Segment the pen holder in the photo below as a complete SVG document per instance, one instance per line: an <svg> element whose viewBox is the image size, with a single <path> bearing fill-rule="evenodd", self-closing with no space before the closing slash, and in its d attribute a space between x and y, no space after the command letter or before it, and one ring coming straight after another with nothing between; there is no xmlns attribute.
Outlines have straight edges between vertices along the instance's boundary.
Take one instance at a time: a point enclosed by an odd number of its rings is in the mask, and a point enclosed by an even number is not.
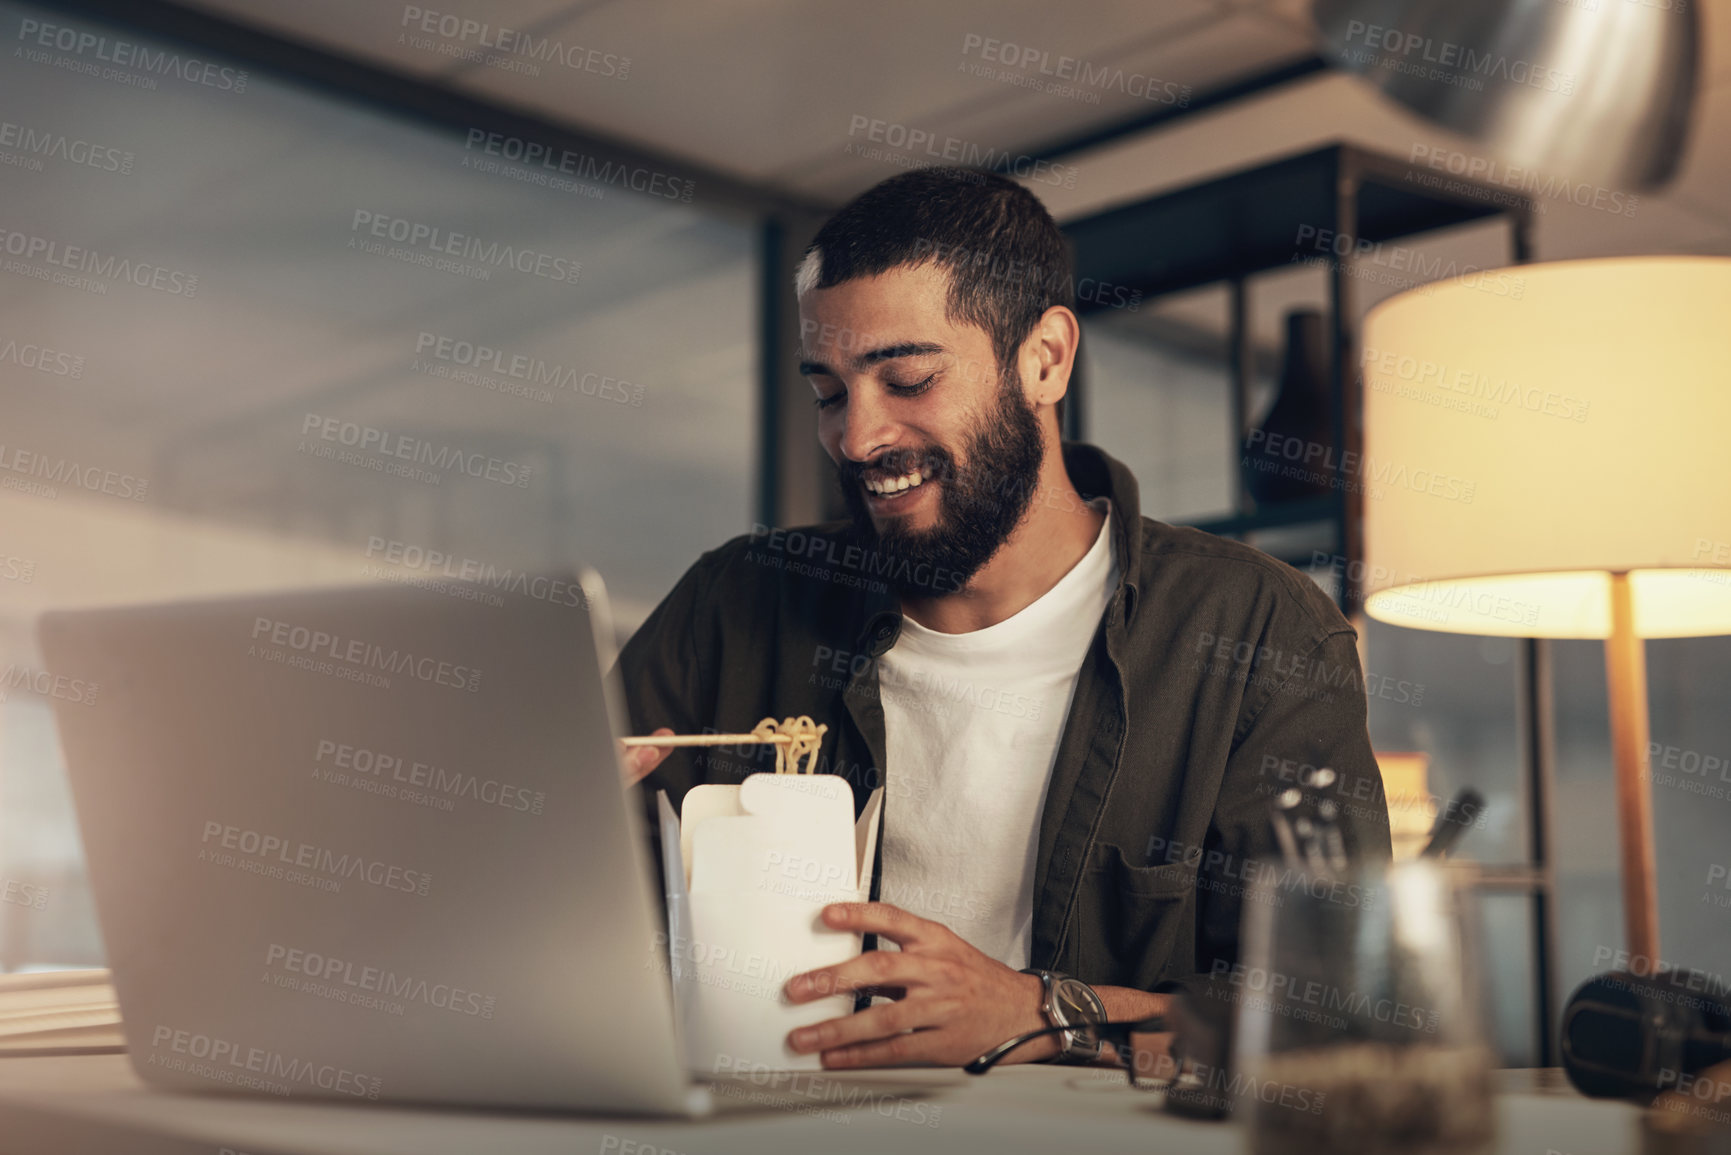
<svg viewBox="0 0 1731 1155"><path fill-rule="evenodd" d="M1367 1155L1473 1155L1491 1150L1495 1139L1490 1073L1495 1061L1485 1043L1479 970L1479 919L1472 867L1430 859L1353 869L1332 877L1267 866L1257 876L1245 904L1242 964L1218 968L1236 1004L1234 1112L1247 1123L1249 1150L1257 1155L1300 1155L1347 1150Z"/></svg>

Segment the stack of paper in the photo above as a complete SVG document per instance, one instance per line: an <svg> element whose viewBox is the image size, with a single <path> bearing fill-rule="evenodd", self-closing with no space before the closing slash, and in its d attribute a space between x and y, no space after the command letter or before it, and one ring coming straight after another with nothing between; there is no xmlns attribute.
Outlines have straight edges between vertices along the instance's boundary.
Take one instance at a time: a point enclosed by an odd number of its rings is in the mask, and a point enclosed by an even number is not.
<svg viewBox="0 0 1731 1155"><path fill-rule="evenodd" d="M112 1053L126 1050L118 1006L107 969L78 970L0 975L0 1057Z"/></svg>

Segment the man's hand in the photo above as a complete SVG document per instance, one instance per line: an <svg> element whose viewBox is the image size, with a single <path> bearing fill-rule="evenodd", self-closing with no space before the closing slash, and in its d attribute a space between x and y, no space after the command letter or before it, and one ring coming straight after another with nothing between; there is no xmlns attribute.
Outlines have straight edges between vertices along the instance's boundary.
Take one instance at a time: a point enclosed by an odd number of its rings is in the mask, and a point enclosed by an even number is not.
<svg viewBox="0 0 1731 1155"><path fill-rule="evenodd" d="M902 951L869 951L844 963L794 976L784 988L791 1002L802 1003L830 995L860 991L886 995L897 1001L793 1031L788 1044L799 1053L819 1052L826 1069L927 1063L960 1066L1013 1036L1044 1027L1042 983L1037 976L1021 974L981 953L946 927L885 903L851 903L826 906L822 914L825 925L836 929L877 934L898 944ZM1005 1062L1031 1061L1057 1055L1060 1044L1050 1037L1032 1041L1012 1053Z"/></svg>
<svg viewBox="0 0 1731 1155"><path fill-rule="evenodd" d="M625 785L630 786L635 784L654 770L672 751L673 747L651 746L627 747L621 745L621 749L625 775ZM667 727L661 727L652 732L651 737L670 736L675 732Z"/></svg>

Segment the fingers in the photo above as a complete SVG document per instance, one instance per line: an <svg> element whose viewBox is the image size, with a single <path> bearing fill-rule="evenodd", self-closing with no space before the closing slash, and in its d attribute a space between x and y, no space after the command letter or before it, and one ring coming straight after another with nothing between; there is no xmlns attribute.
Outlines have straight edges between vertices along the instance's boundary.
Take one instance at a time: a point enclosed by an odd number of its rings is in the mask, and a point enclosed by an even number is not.
<svg viewBox="0 0 1731 1155"><path fill-rule="evenodd" d="M626 786L634 785L653 771L671 752L674 747L647 746L645 747L622 747ZM661 727L652 732L651 736L673 735L674 731L667 727Z"/></svg>
<svg viewBox="0 0 1731 1155"><path fill-rule="evenodd" d="M956 937L948 927L919 917L891 904L879 902L831 904L824 909L823 918L826 925L836 929L849 930L858 933L876 933L905 948L928 948L946 943Z"/></svg>
<svg viewBox="0 0 1731 1155"><path fill-rule="evenodd" d="M829 1051L855 1044L874 1042L896 1036L907 1030L928 1026L940 1021L954 1010L953 1003L919 1000L909 1000L876 1006L861 1012L832 1019L793 1031L788 1038L789 1045L797 1052Z"/></svg>
<svg viewBox="0 0 1731 1155"><path fill-rule="evenodd" d="M826 1069L843 1069L937 1063L941 1065L956 1065L957 1059L944 1053L939 1031L917 1030L870 1042L855 1044L824 1051L820 1059Z"/></svg>
<svg viewBox="0 0 1731 1155"><path fill-rule="evenodd" d="M903 952L869 951L843 963L799 974L788 980L784 990L790 1002L800 1004L839 994L856 994L861 991L926 985L946 974L941 961Z"/></svg>

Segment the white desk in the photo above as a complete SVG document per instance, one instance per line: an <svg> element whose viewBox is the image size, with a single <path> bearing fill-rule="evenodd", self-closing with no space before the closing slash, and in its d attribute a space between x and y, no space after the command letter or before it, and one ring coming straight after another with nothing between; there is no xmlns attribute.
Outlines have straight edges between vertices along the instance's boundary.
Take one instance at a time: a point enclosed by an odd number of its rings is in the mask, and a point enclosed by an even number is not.
<svg viewBox="0 0 1731 1155"><path fill-rule="evenodd" d="M876 1077L925 1084L930 1096L903 1103L902 1118L861 1108L831 1118L771 1108L740 1110L699 1122L347 1105L146 1091L120 1055L70 1058L0 1059L0 1155L221 1155L225 1149L247 1155L662 1155L727 1155L985 1153L1054 1155L1171 1152L1193 1155L1240 1152L1244 1135L1230 1124L1189 1122L1152 1110L1159 1096L1124 1088L1122 1073L1037 1066L1007 1067L980 1079L952 1071L883 1072ZM1636 1155L1638 1111L1628 1105L1587 1100L1555 1088L1551 1073L1500 1073L1501 1155Z"/></svg>

